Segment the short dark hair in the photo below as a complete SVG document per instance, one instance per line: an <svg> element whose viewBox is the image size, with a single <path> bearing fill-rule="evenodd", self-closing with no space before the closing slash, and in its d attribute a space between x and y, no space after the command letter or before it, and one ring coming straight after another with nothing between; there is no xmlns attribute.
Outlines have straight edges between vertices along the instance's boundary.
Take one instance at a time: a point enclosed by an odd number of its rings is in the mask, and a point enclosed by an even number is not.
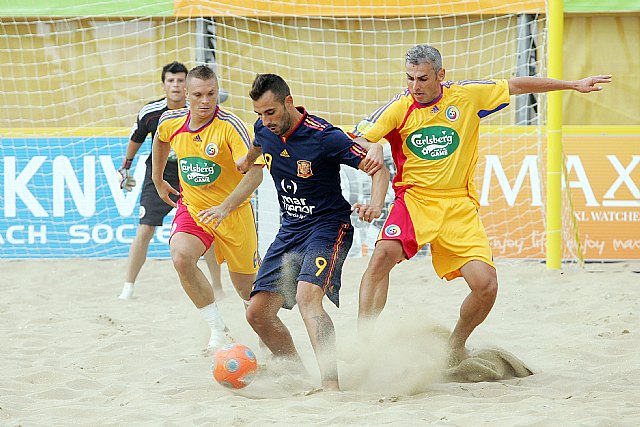
<svg viewBox="0 0 640 427"><path fill-rule="evenodd" d="M249 93L250 98L254 101L256 101L262 97L267 91L271 91L279 102L284 103L285 97L292 95L289 87L283 78L275 74L258 74L254 80L252 87Z"/></svg>
<svg viewBox="0 0 640 427"><path fill-rule="evenodd" d="M186 66L179 62L175 61L171 63L166 65L162 68L161 80L164 84L166 73L169 72L174 74L181 73L185 73L185 77L188 72Z"/></svg>
<svg viewBox="0 0 640 427"><path fill-rule="evenodd" d="M209 67L205 65L200 65L191 69L187 75L187 80L190 80L194 78L197 78L204 81L214 79L218 80L215 72Z"/></svg>

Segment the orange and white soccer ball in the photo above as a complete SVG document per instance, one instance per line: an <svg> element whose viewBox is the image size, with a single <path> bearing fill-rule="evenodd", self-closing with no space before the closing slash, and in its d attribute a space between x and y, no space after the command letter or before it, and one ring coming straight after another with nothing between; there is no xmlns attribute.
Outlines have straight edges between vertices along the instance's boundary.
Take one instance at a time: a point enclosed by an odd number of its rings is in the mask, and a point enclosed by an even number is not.
<svg viewBox="0 0 640 427"><path fill-rule="evenodd" d="M255 376L257 368L257 360L254 353L251 349L244 345L236 343L223 345L214 355L212 369L213 378L222 385L229 388L238 389L245 387L252 382Z"/></svg>

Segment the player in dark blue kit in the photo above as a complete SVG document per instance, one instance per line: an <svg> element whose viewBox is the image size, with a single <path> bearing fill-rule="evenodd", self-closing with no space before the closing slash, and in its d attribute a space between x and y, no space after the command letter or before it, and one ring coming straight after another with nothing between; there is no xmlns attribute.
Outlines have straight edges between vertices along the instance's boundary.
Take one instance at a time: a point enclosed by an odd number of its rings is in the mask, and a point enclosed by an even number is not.
<svg viewBox="0 0 640 427"><path fill-rule="evenodd" d="M289 331L277 315L281 307L291 309L297 303L318 362L323 390L339 390L336 354L335 330L331 318L323 307L324 294L338 307L342 265L352 244L353 232L350 217L352 210L357 212L360 219L369 222L380 216L389 180L389 171L384 166L372 175L371 200L369 204L356 204L352 207L342 196L339 173L341 164L364 170L363 160L368 152L353 141L342 131L321 118L308 114L304 108L294 106L289 87L281 77L273 74L263 74L256 77L250 93L255 111L259 117L255 125L255 146L243 161L238 162L238 169L246 170L261 153L276 185L282 216L281 228L263 259L252 293L252 298L246 313L249 323L274 355L301 362Z"/></svg>

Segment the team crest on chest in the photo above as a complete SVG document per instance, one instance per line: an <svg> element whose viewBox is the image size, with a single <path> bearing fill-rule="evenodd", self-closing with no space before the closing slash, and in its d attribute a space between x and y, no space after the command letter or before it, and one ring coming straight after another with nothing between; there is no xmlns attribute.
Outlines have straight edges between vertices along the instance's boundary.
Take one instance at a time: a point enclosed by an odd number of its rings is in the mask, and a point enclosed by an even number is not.
<svg viewBox="0 0 640 427"><path fill-rule="evenodd" d="M449 106L446 110L445 114L448 120L452 122L456 121L460 117L460 113L457 107L453 106Z"/></svg>
<svg viewBox="0 0 640 427"><path fill-rule="evenodd" d="M313 176L313 174L311 166L312 166L311 161L303 160L298 160L297 163L297 176L303 178L308 178L312 176Z"/></svg>
<svg viewBox="0 0 640 427"><path fill-rule="evenodd" d="M219 147L214 143L208 143L205 148L205 152L207 156L212 157L216 157L219 152Z"/></svg>

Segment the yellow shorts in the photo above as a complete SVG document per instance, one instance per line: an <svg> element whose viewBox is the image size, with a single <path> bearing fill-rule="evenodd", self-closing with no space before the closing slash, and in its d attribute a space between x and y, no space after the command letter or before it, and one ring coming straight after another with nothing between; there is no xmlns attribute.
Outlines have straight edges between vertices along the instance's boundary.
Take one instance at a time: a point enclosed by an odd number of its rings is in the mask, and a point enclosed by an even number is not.
<svg viewBox="0 0 640 427"><path fill-rule="evenodd" d="M450 280L461 276L460 268L472 260L480 260L494 267L491 250L486 232L479 216L477 206L469 196L461 196L445 198L436 198L419 195L409 189L405 191L399 191L379 236L379 240L400 240L407 258L413 257L421 247L428 243L431 243L432 262L438 276Z"/></svg>
<svg viewBox="0 0 640 427"><path fill-rule="evenodd" d="M218 263L226 261L229 271L246 274L254 274L258 271L260 264L260 258L258 254L258 243L252 204L247 203L233 211L220 224L216 230L213 223L205 224L197 220L195 215L191 213L183 204L179 202L177 211L172 228L172 235L177 232L185 232L194 235L200 239L208 250L213 242L214 250Z"/></svg>

